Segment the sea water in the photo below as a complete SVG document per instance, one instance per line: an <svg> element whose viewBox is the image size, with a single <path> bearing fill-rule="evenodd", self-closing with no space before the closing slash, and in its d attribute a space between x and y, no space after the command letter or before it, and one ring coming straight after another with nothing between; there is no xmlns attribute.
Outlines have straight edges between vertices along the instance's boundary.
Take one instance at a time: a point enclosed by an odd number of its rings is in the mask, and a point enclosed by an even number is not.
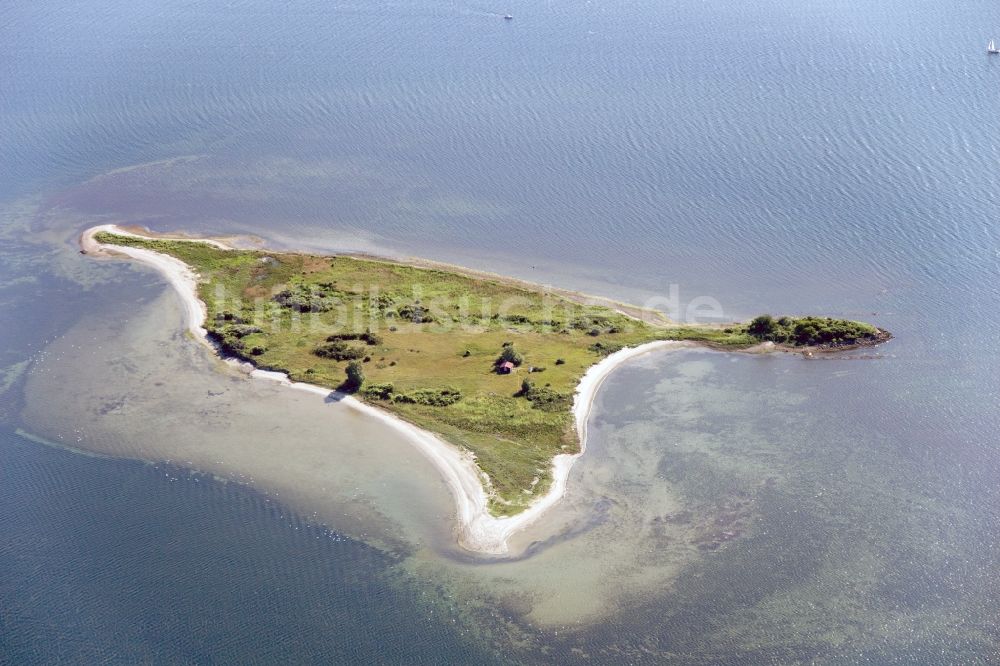
<svg viewBox="0 0 1000 666"><path fill-rule="evenodd" d="M1000 63L984 53L996 16L990 3L824 1L819 3L575 2L484 4L414 1L379 4L243 1L229 3L11 2L0 8L0 199L3 205L1 367L5 533L18 534L1 547L3 612L0 645L15 662L154 655L191 623L211 623L219 595L253 594L245 567L222 567L205 585L197 563L152 557L195 521L203 562L254 549L261 559L261 604L231 602L224 610L239 646L207 633L164 659L239 658L294 636L306 654L385 661L453 661L475 649L549 661L597 658L732 662L754 659L884 662L988 661L997 654L995 569L1000 388L998 355ZM897 336L888 346L831 359L673 352L638 360L609 379L596 405L590 449L573 471L565 503L523 537L529 557L485 565L451 549L448 495L430 467L379 427L348 420L328 404L255 386L224 372L179 332L176 304L150 273L77 256L72 241L81 228L109 220L197 232L258 234L277 246L424 256L693 314L698 303L729 319L770 312L831 314L873 321ZM296 533L231 482L242 481L303 523L346 535L352 555L304 554ZM178 466L162 473L141 463L76 457L11 433L18 429L57 445ZM315 590L345 585L347 575L368 585L347 602L320 603ZM297 627L265 621L281 606L307 619ZM439 650L407 652L414 632L428 633ZM386 625L344 624L369 611ZM121 629L121 617L133 613L148 627ZM165 601L163 588L187 590L182 601ZM349 574L328 564L340 557L355 563ZM235 535L226 520L250 525Z"/></svg>

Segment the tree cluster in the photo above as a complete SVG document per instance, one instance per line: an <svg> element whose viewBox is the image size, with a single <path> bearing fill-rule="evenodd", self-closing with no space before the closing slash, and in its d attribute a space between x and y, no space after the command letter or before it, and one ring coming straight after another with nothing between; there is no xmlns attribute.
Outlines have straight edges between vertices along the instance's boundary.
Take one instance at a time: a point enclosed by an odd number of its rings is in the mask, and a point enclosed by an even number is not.
<svg viewBox="0 0 1000 666"><path fill-rule="evenodd" d="M505 342L503 346L500 354L495 361L495 365L498 366L505 362L511 362L515 367L519 367L524 361L523 355L516 350L512 342Z"/></svg>
<svg viewBox="0 0 1000 666"><path fill-rule="evenodd" d="M747 326L747 333L760 340L799 346L827 346L848 345L867 340L875 340L879 334L878 330L869 324L841 319L810 317L793 318L785 316L776 319L767 313L753 319Z"/></svg>

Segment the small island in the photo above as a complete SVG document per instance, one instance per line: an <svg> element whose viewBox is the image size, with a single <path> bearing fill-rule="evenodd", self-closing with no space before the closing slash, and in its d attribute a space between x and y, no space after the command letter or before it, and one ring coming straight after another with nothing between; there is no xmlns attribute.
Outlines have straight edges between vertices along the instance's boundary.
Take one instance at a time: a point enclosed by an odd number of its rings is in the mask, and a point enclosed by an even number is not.
<svg viewBox="0 0 1000 666"><path fill-rule="evenodd" d="M120 252L160 268L183 294L179 269L197 295L197 325L221 354L251 364L259 371L284 374L290 381L347 395L433 434L473 461L486 516L463 515L468 525L483 517L505 525L493 539L469 533L463 541L471 549L504 553L506 537L521 523L510 519L544 509L540 498L561 496L569 465L585 444L585 419L594 390L612 367L637 352L680 341L733 350L769 348L835 350L880 343L892 336L868 323L826 318L761 316L744 325L679 325L652 311L457 268L356 255L325 255L236 248L205 239L154 237L107 225L85 232L83 246L86 253ZM571 461L560 467L557 457Z"/></svg>

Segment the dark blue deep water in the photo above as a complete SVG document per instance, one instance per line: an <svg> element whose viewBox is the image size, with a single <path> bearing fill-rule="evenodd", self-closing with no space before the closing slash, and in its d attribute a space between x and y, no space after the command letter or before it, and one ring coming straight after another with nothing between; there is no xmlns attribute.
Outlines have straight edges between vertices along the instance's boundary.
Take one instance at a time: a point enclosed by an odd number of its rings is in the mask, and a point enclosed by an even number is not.
<svg viewBox="0 0 1000 666"><path fill-rule="evenodd" d="M454 622L463 615L456 607L429 605L419 589L392 576L392 557L331 531L311 525L245 488L158 466L86 456L46 447L7 431L0 432L0 578L0 663L502 663L500 655L482 649Z"/></svg>

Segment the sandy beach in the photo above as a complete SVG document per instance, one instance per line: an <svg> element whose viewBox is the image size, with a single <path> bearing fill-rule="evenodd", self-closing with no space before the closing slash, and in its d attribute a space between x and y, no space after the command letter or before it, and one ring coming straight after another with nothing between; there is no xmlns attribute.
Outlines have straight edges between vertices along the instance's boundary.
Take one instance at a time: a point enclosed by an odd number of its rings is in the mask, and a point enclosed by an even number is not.
<svg viewBox="0 0 1000 666"><path fill-rule="evenodd" d="M653 351L684 346L681 341L658 341L616 351L588 369L578 385L572 409L580 442L579 453L558 455L553 458L552 483L547 493L518 515L497 518L490 514L484 483L488 483L471 454L447 442L436 435L349 395L337 394L335 403L379 420L400 433L438 469L455 499L457 542L468 551L489 555L503 555L508 552L508 542L511 536L536 521L565 495L570 469L586 450L587 425L595 397L605 379L619 366L637 356ZM121 246L106 246L96 242L95 235L103 231L138 237L143 237L111 224L92 227L83 233L80 240L82 250L89 255L101 257L126 256L156 269L174 289L182 300L186 328L200 341L214 350L204 326L206 311L197 294L198 276L180 260L150 250ZM237 365L254 380L278 382L289 387L327 397L336 392L320 386L290 381L286 374L255 369L251 364L234 359L225 360ZM230 246L216 240L188 238L170 238L174 240L210 243L223 249Z"/></svg>

